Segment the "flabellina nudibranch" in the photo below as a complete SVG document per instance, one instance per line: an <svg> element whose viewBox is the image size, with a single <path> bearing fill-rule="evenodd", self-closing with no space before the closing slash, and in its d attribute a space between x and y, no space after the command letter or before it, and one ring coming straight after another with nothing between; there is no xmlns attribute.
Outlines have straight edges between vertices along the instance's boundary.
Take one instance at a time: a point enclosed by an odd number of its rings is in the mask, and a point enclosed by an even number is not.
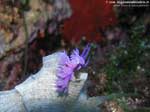
<svg viewBox="0 0 150 112"><path fill-rule="evenodd" d="M79 51L76 47L75 51L74 49L69 57L66 53L65 51L64 54L64 55L59 65L59 68L57 74L57 82L56 80L57 92L60 93L64 93L62 94L66 93L64 94L68 93L68 89L69 83L72 79L74 75L74 71L77 70L81 69L82 67L86 67L89 62L89 58L86 57L88 56L90 49L90 44L87 44L82 53L81 54L80 56Z"/></svg>

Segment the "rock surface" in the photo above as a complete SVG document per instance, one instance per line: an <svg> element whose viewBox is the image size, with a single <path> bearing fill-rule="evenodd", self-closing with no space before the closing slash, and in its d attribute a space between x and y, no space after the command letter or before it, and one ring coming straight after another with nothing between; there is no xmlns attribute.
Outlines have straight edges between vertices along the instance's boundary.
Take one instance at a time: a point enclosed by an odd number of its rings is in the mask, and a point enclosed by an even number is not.
<svg viewBox="0 0 150 112"><path fill-rule="evenodd" d="M32 75L22 83L21 84L16 86L13 90L8 91L4 91L0 92L0 108L1 112L43 112L41 111L48 112L64 112L72 108L77 100L80 92L83 87L85 81L87 77L80 76L78 80L74 78L73 81L71 81L69 88L69 92L68 96L59 96L57 92L56 91L56 81L57 77L56 77L58 65L58 63L61 59L61 52L60 52L44 57L43 58L43 66L39 72L37 74L33 75Z"/></svg>

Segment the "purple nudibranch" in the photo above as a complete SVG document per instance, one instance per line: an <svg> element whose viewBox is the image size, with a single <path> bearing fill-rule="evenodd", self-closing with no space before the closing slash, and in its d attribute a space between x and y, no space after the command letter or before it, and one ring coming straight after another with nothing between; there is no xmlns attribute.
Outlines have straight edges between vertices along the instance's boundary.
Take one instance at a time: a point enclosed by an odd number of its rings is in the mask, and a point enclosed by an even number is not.
<svg viewBox="0 0 150 112"><path fill-rule="evenodd" d="M87 60L88 53L89 55L90 48L90 44L87 44L83 51L81 55L80 56L79 51L76 47L75 51L74 49L69 57L66 53L67 52L63 52L63 56L64 55L59 65L59 68L57 73L57 77L58 77L56 82L57 90L58 93L68 93L68 89L69 83L72 79L74 75L74 71L77 70L81 69L82 67L86 67L89 61L89 57Z"/></svg>

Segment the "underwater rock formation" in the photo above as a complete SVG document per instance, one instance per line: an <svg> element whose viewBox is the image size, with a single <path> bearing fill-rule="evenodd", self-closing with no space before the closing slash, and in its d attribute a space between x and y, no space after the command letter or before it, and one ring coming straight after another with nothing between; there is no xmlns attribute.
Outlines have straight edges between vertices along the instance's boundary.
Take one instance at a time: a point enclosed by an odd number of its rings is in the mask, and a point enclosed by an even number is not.
<svg viewBox="0 0 150 112"><path fill-rule="evenodd" d="M97 104L98 106L100 100L97 98L90 98L88 99L86 95L83 91L83 87L88 76L88 74L86 73L80 73L78 77L76 78L74 77L74 70L78 70L82 67L85 67L88 62L86 59L88 55L90 48L89 43L83 51L81 55L79 55L79 53L78 49L74 50L71 55L71 57L67 56L66 52L59 52L43 57L43 65L40 71L36 74L32 75L22 83L18 85L13 89L9 91L1 91L0 94L0 110L3 112L43 112L41 111L48 112L80 112L80 109L85 112L92 112L94 109L94 112L98 111ZM62 81L61 82L62 85L59 85L58 81ZM69 81L68 79L66 83L66 77L69 77ZM62 93L66 93L68 94L60 94L60 89ZM70 67L73 71L69 72ZM64 86L63 85L63 84L68 84ZM61 71L60 73L60 69L62 69ZM66 90L64 91L61 90Z"/></svg>
<svg viewBox="0 0 150 112"><path fill-rule="evenodd" d="M71 16L71 12L70 6L67 0L16 0L0 0L0 55L0 90L4 90L11 89L18 83L20 83L20 80L24 80L25 75L37 72L41 66L41 61L38 61L43 57L56 48L59 43L61 43L56 40L60 40L58 30L60 23L63 20ZM18 67L15 67L15 66L17 62L22 69L21 72L25 72L23 73L19 73L18 76L15 72L19 69L14 69ZM27 4L28 8L27 9L23 9L22 4L23 1L30 2ZM27 28L28 35L27 36L25 29L25 25ZM42 52L40 51L44 51L44 53ZM57 42L57 45L55 44ZM31 58L33 57L34 59Z"/></svg>
<svg viewBox="0 0 150 112"><path fill-rule="evenodd" d="M77 79L73 78L71 82L70 83L68 94L67 96L59 96L58 92L55 90L57 90L56 85L57 75L57 71L59 64L63 57L62 58L64 52L60 52L44 57L43 58L43 66L40 71L36 74L35 75L31 75L29 78L19 85L18 85L13 89L9 91L4 91L0 92L0 110L3 112L43 112L41 111L48 112L63 112L67 109L69 110L74 104L77 99L87 77L79 76L79 78Z"/></svg>
<svg viewBox="0 0 150 112"><path fill-rule="evenodd" d="M0 24L0 58L7 56L7 53L16 49L20 49L25 47L25 42L28 37L28 39L28 43L30 43L36 38L38 30L39 31L43 33L47 26L50 34L54 32L56 30L59 23L60 22L65 19L70 17L72 13L68 0L47 0L43 1L39 0L30 0L28 4L29 9L27 10L22 10L22 8L21 1L14 1L12 4L11 1L3 0L1 0L0 3L0 19L1 17ZM24 24L26 24L27 28L28 36L26 38ZM47 24L48 21L50 21L48 25ZM23 21L25 18L25 22ZM24 18L23 16L24 14Z"/></svg>

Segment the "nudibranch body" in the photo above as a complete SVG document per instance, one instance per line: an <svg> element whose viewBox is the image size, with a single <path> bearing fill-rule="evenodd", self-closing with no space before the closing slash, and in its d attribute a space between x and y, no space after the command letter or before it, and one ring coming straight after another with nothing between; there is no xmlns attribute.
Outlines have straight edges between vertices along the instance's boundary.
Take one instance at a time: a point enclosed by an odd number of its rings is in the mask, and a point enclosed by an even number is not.
<svg viewBox="0 0 150 112"><path fill-rule="evenodd" d="M66 52L63 52L62 59L60 61L58 69L57 76L58 77L56 82L57 90L60 93L67 93L68 91L69 82L71 81L74 75L74 71L77 70L81 69L81 67L83 67L87 66L87 65L89 61L89 57L87 60L87 57L89 53L90 49L90 45L88 44L83 51L81 55L79 54L79 50L77 49L73 50L73 51L69 57Z"/></svg>

